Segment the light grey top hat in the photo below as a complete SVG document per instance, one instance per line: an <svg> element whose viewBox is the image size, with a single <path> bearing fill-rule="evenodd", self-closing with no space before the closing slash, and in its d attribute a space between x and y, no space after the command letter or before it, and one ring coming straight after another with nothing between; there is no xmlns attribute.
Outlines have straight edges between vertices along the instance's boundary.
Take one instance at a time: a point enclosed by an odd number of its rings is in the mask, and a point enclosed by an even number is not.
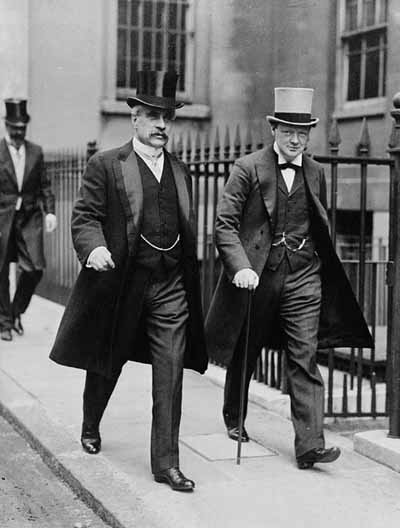
<svg viewBox="0 0 400 528"><path fill-rule="evenodd" d="M267 120L271 123L280 123L298 126L314 126L318 123L319 119L311 116L311 112L313 95L314 90L310 88L282 87L277 87L275 90L275 108L273 116L268 115Z"/></svg>

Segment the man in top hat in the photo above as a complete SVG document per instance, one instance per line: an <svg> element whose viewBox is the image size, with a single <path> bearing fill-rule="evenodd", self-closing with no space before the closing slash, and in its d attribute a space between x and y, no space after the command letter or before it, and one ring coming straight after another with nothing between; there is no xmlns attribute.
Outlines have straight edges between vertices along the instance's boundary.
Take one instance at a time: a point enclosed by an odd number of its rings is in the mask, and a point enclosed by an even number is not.
<svg viewBox="0 0 400 528"><path fill-rule="evenodd" d="M245 380L245 396L244 415L246 415L249 382L262 347L284 348L286 352L288 388L291 401L291 412L295 433L295 453L299 469L311 468L315 463L332 462L340 456L338 447L325 448L323 429L324 385L316 361L317 348L340 347L371 347L373 343L367 326L330 239L328 223L326 186L323 168L304 153L308 143L311 129L319 120L311 116L313 90L305 88L275 88L275 116L267 116L274 140L272 145L236 160L218 206L216 225L216 242L224 268L216 289L206 321L206 340L210 357L228 365L225 384L223 414L229 437L237 441L239 437L239 415L243 349L245 340L247 289L253 290L249 332L247 376ZM248 441L248 433L243 428L242 441Z"/></svg>
<svg viewBox="0 0 400 528"><path fill-rule="evenodd" d="M30 119L26 107L27 101L20 99L5 99L6 114L5 118L6 136L0 142L0 267L0 336L2 340L11 341L13 337L12 330L21 336L24 331L20 316L27 308L37 285L42 276L45 263L43 248L43 211L45 215L46 232L52 232L56 227L56 217L54 213L54 197L46 174L42 150L40 146L25 140L27 125ZM16 260L20 271L13 301L10 301L9 280L9 263Z"/></svg>
<svg viewBox="0 0 400 528"><path fill-rule="evenodd" d="M83 266L64 314L50 357L61 364L87 370L83 401L83 420L81 442L84 450L92 455L98 453L102 444L98 426L124 364L128 359L152 364L153 418L151 440L151 469L156 481L166 483L177 491L192 491L195 483L183 475L179 466L178 438L181 414L183 367L203 373L207 367L195 233L195 220L192 204L191 178L186 166L165 150L169 129L177 108L183 106L175 100L177 76L174 72L140 71L137 76L137 94L126 99L131 111L133 138L121 147L95 154L90 160L83 178L80 194L72 213L72 238L77 255Z"/></svg>

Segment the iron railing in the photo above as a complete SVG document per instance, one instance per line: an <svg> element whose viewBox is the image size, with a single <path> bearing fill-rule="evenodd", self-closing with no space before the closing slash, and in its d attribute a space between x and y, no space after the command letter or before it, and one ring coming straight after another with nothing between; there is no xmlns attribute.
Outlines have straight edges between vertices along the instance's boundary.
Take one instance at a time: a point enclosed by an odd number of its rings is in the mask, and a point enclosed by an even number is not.
<svg viewBox="0 0 400 528"><path fill-rule="evenodd" d="M337 122L333 123L329 138L330 148L329 155L313 157L325 166L330 193L330 211L332 240L336 247L338 241L337 232L338 196L341 179L341 169L345 166L354 167L352 178L358 173L360 190L358 243L356 247L357 258L342 262L379 348L371 350L351 349L319 351L318 356L326 382L327 390L327 400L325 414L329 416L378 416L387 415L385 379L386 357L386 337L388 294L386 279L388 260L372 260L369 254L370 236L366 229L368 179L369 169L374 165L382 168L381 185L387 187L387 195L390 195L390 182L395 168L391 157L373 158L368 156L370 145L367 121L364 119L357 149L359 156L339 156L340 137ZM232 143L230 129L226 128L223 144L220 143L220 135L217 128L212 144L207 134L203 138L199 133L194 137L180 137L173 140L171 149L189 166L193 175L195 207L198 215L198 250L202 268L202 293L205 312L210 303L220 269L220 265L214 244L214 235L216 207L235 159L265 145L261 140L253 141L250 129L246 134L246 140L242 140L241 128L237 126ZM285 390L285 355L280 351L263 350L259 358L254 378L273 387Z"/></svg>
<svg viewBox="0 0 400 528"><path fill-rule="evenodd" d="M397 273L400 281L400 265L396 265L397 253L397 235L400 231L400 215L397 216L400 166L400 130L396 127L390 139L390 156L369 157L370 141L367 122L364 118L356 156L343 156L339 155L340 137L337 122L333 122L329 138L330 150L328 155L313 157L325 166L330 198L330 213L332 241L338 246L337 222L340 211L338 204L342 191L341 186L346 179L343 167L351 167L359 185L359 203L357 208L359 215L358 243L354 250L356 258L343 260L343 264L375 339L376 345L374 350L350 349L319 351L318 358L327 388L327 396L325 414L329 416L382 416L392 412L390 402L398 396L392 385L398 382L398 377L393 377L392 370L396 367L400 335L393 324L394 312L399 313L400 307L393 300L400 292L394 291ZM198 256L201 264L202 296L205 313L209 305L221 267L214 243L216 207L234 162L239 157L265 145L259 130L254 137L250 126L244 135L238 125L231 141L231 131L227 126L222 143L218 127L210 138L210 133L172 137L169 149L189 166L193 178L194 204L197 215ZM62 153L47 162L54 189L59 225L58 236L47 238L47 253L48 267L39 292L64 303L79 270L79 266L73 252L69 229L71 211L86 163L86 154ZM368 213L367 202L371 167L379 167L379 185L387 191L389 218L389 247L376 258L370 253L371 239L366 220ZM253 378L274 387L285 390L285 357L282 351L262 350ZM394 110L394 116L398 128L400 118ZM92 142L89 155L95 150ZM396 427L393 435L400 434Z"/></svg>

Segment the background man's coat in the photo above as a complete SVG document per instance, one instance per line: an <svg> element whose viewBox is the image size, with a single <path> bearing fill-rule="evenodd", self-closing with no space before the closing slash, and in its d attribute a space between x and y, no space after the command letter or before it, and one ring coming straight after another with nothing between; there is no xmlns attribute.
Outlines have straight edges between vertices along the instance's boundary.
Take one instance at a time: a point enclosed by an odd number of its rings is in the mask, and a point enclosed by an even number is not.
<svg viewBox="0 0 400 528"><path fill-rule="evenodd" d="M227 365L230 361L243 325L246 309L247 290L239 289L231 283L236 272L244 268L251 268L260 276L268 258L273 238L277 196L276 164L272 147L268 147L242 158L236 162L218 207L216 234L219 251L224 266L206 320L206 334L209 356ZM321 276L322 282L322 302L319 333L319 347L373 347L372 339L349 282L333 247L329 233L327 211L326 184L322 166L307 156L303 156L303 166L307 191L311 208L310 214L312 235L322 264ZM282 346L278 325L270 334L270 340L263 345L272 349ZM252 311L257 311L258 307L253 305Z"/></svg>
<svg viewBox="0 0 400 528"><path fill-rule="evenodd" d="M0 270L3 266L6 255L9 238L14 218L17 199L21 193L22 200L22 210L24 217L24 222L22 230L24 240L34 269L39 270L45 268L45 261L43 247L43 213L54 213L54 199L49 180L46 175L42 147L25 140L26 157L23 182L21 192L19 192L14 166L5 139L1 139L0 144Z"/></svg>
<svg viewBox="0 0 400 528"><path fill-rule="evenodd" d="M62 320L50 357L60 364L84 369L108 376L116 373L127 359L150 363L147 340L140 323L142 302L145 284L139 271L135 269L135 249L139 240L143 205L143 190L136 157L131 141L122 147L96 154L90 159L83 180L80 196L74 208L72 223L72 236L78 257L83 266L76 283ZM192 205L191 179L186 166L165 151L169 159L174 176L178 198L180 227L185 285L189 309L188 339L184 366L203 373L207 367L207 356L205 351L198 265L196 253L195 220ZM116 268L100 273L84 266L88 257L97 246L108 247ZM136 294L124 295L127 291L132 292L132 284Z"/></svg>

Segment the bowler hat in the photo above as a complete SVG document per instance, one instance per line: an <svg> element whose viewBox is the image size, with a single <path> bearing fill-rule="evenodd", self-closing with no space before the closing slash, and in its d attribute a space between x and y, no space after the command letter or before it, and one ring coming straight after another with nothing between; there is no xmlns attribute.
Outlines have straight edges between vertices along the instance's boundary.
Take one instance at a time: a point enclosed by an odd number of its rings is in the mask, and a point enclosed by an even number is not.
<svg viewBox="0 0 400 528"><path fill-rule="evenodd" d="M132 107L138 104L144 104L153 107L170 110L180 108L184 105L180 102L176 102L176 87L178 76L176 72L170 71L153 71L147 70L145 71L138 71L136 75L137 86L135 97L127 97L127 104Z"/></svg>
<svg viewBox="0 0 400 528"><path fill-rule="evenodd" d="M282 87L277 87L275 90L275 108L273 116L268 115L267 120L271 123L280 123L298 126L313 126L317 124L319 119L311 116L311 110L314 89L310 88Z"/></svg>
<svg viewBox="0 0 400 528"><path fill-rule="evenodd" d="M25 125L29 122L30 118L26 108L27 102L25 99L9 98L5 99L6 113L5 120L9 123L15 125Z"/></svg>

